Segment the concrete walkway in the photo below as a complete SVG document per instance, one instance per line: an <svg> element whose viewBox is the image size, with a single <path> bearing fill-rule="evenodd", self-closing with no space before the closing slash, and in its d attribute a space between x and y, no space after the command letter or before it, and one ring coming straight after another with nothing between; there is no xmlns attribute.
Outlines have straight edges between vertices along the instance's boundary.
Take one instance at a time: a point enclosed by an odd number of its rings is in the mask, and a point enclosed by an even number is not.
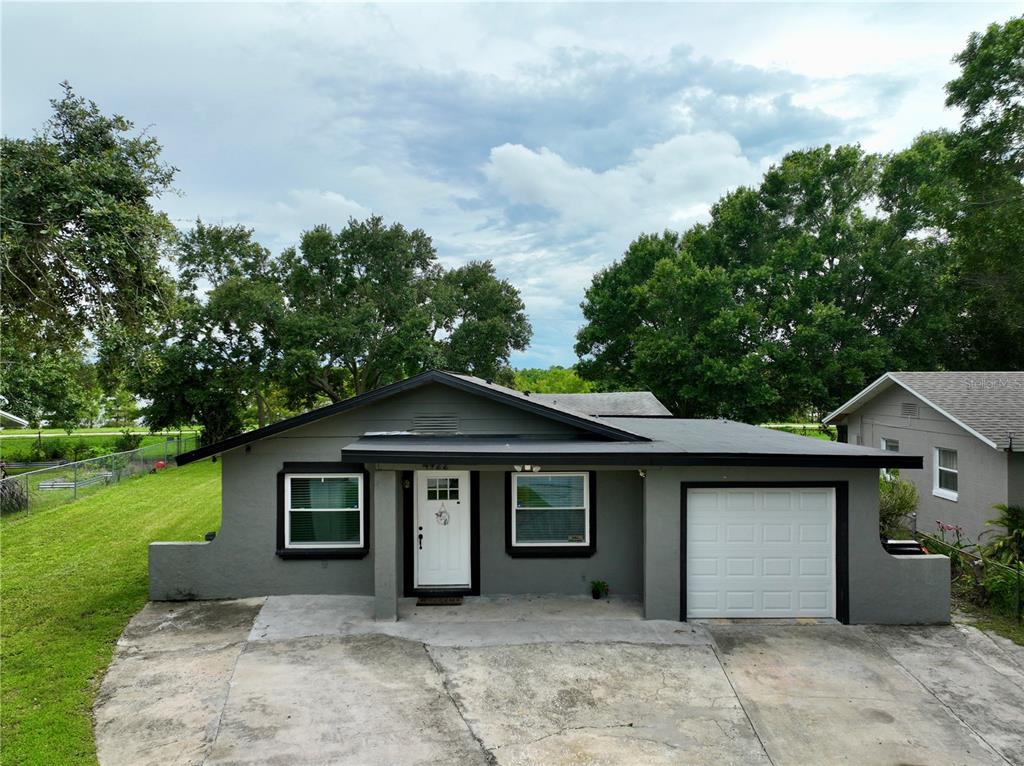
<svg viewBox="0 0 1024 766"><path fill-rule="evenodd" d="M967 627L892 628L827 625L704 625L640 620L637 603L560 598L468 599L462 607L420 607L403 600L397 624L370 620L371 598L299 596L235 601L149 604L127 627L95 704L96 740L101 764L609 764L1024 764L1024 651Z"/></svg>

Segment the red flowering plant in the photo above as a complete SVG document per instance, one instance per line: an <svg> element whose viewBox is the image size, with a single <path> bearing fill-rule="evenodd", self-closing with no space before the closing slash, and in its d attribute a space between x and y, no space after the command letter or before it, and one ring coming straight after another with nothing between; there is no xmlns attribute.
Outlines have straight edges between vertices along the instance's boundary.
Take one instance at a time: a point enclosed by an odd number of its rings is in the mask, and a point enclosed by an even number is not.
<svg viewBox="0 0 1024 766"><path fill-rule="evenodd" d="M972 557L965 554L977 546L964 536L962 526L937 520L938 536L946 550L934 551L949 556L954 572L958 573L969 569ZM947 538L951 534L953 539Z"/></svg>

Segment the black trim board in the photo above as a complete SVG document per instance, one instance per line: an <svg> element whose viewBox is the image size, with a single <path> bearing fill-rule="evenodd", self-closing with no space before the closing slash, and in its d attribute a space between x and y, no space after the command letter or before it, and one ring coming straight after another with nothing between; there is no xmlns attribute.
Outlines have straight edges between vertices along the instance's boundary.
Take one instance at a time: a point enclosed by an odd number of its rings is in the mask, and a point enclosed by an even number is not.
<svg viewBox="0 0 1024 766"><path fill-rule="evenodd" d="M285 462L277 475L277 538L276 555L283 559L361 559L367 557L370 547L372 505L371 482L369 473L362 463L320 462ZM285 476L289 474L305 474L336 473L360 473L363 477L362 519L363 527L363 545L357 548L305 548L299 549L286 547L284 518L285 510Z"/></svg>
<svg viewBox="0 0 1024 766"><path fill-rule="evenodd" d="M362 450L358 449L342 449L344 459L368 463L406 464L487 465L506 465L516 463L545 463L555 465L713 466L848 468L880 468L923 469L923 457L890 453L891 456L874 455L770 454L652 452L546 453L541 450L493 453L466 451L441 451L434 452L393 450Z"/></svg>
<svg viewBox="0 0 1024 766"><path fill-rule="evenodd" d="M718 488L805 488L822 487L833 488L835 492L836 514L835 545L836 552L835 571L836 601L836 620L843 624L849 624L849 486L847 481L731 481L685 482L681 483L680 514L680 621L686 621L687 497L689 489Z"/></svg>
<svg viewBox="0 0 1024 766"><path fill-rule="evenodd" d="M480 596L480 475L478 471L470 471L470 554L471 582L470 587L461 589L417 588L415 584L415 561L413 544L415 520L414 512L415 496L415 472L405 471L401 472L402 491L402 550L403 572L402 583L404 596Z"/></svg>
<svg viewBox="0 0 1024 766"><path fill-rule="evenodd" d="M429 384L436 383L474 394L578 428L603 438L627 441L645 442L651 440L646 437L538 402L529 400L528 396L518 396L460 378L456 375L438 370L430 370L418 375L282 421L219 441L179 455L176 459L177 465L185 465L315 421L370 404Z"/></svg>
<svg viewBox="0 0 1024 766"><path fill-rule="evenodd" d="M588 475L589 509L588 513L590 530L589 544L585 546L513 546L512 523L512 471L506 471L504 475L505 493L505 538L507 555L513 558L586 558L594 556L597 549L597 474L593 471L579 471Z"/></svg>

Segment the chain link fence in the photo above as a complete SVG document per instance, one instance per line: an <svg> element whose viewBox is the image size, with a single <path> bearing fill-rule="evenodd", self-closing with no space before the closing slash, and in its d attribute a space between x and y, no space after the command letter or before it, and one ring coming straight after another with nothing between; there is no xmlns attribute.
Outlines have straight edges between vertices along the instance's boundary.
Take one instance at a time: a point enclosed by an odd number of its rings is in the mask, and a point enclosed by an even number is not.
<svg viewBox="0 0 1024 766"><path fill-rule="evenodd" d="M81 498L112 484L172 466L174 457L198 447L198 437L194 435L168 437L165 441L151 444L132 450L53 466L4 477L0 482L0 513L24 512L42 509Z"/></svg>

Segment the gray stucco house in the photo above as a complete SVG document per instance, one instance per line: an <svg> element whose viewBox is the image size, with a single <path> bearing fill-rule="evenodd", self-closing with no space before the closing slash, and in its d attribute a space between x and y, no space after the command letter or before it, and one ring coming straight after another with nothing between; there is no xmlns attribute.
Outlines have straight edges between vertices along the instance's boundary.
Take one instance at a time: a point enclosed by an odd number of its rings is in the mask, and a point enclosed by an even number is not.
<svg viewBox="0 0 1024 766"><path fill-rule="evenodd" d="M918 531L935 535L938 521L961 526L972 541L986 529L985 521L997 515L992 506L997 503L1024 505L1024 372L889 372L878 379L823 420L839 427L841 441L884 449L899 454L921 455L924 459L924 471L902 471L900 476L913 482L919 491Z"/></svg>
<svg viewBox="0 0 1024 766"><path fill-rule="evenodd" d="M229 598L273 594L353 594L374 596L377 618L396 619L398 597L439 594L587 594L590 580L607 580L613 594L640 597L646 618L678 620L715 617L833 617L844 623L939 623L949 619L949 560L941 556L890 556L881 549L878 532L878 469L920 469L921 456L805 438L730 421L676 419L649 393L554 395L520 393L477 378L431 370L398 383L181 455L179 465L206 458L222 460L222 529L212 542L155 542L149 549L150 596L156 600Z"/></svg>

